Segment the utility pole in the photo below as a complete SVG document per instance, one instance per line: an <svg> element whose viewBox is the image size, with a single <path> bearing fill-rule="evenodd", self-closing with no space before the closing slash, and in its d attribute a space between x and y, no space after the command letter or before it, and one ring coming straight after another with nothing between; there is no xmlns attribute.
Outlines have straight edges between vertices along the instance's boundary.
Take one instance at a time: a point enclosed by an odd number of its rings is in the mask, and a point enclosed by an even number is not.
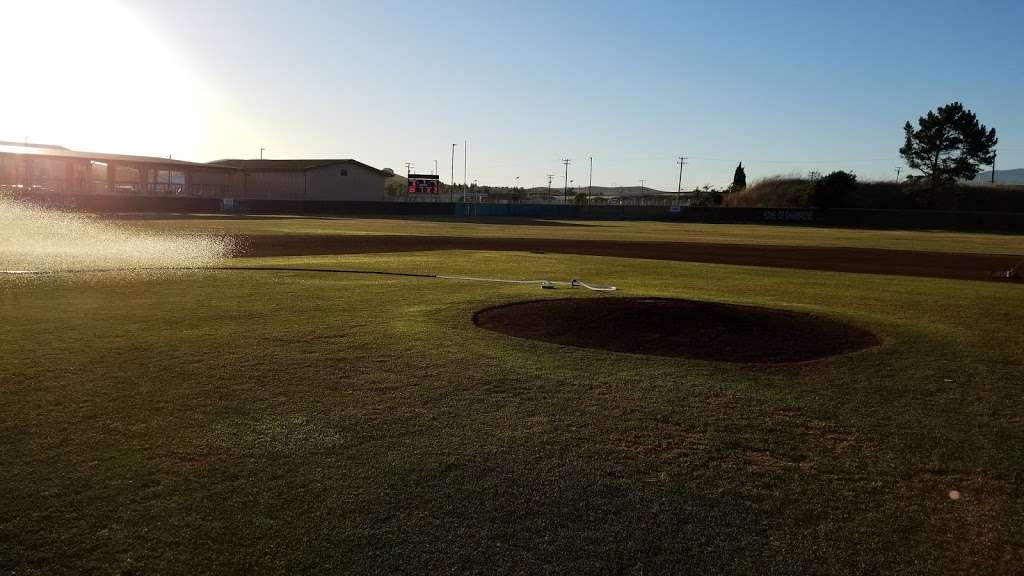
<svg viewBox="0 0 1024 576"><path fill-rule="evenodd" d="M640 201L641 205L644 205L646 201L644 197L645 195L645 185L646 179L640 179L641 187L641 192Z"/></svg>
<svg viewBox="0 0 1024 576"><path fill-rule="evenodd" d="M566 203L567 199L568 189L568 167L571 161L570 159L562 159L562 163L563 163L565 167L565 171L563 193L563 203Z"/></svg>
<svg viewBox="0 0 1024 576"><path fill-rule="evenodd" d="M260 150L260 160L264 159L263 158L263 153L265 149L266 148L261 147Z"/></svg>
<svg viewBox="0 0 1024 576"><path fill-rule="evenodd" d="M997 151L993 151L993 159L991 177L990 182L991 184L995 184L996 161L996 159Z"/></svg>
<svg viewBox="0 0 1024 576"><path fill-rule="evenodd" d="M518 190L519 188L519 184L520 178L521 177L517 176L515 178L516 183L515 184L514 190Z"/></svg>
<svg viewBox="0 0 1024 576"><path fill-rule="evenodd" d="M591 198L592 192L592 184L593 162L593 158L592 155L589 159L589 177L587 199L587 203L589 204Z"/></svg>
<svg viewBox="0 0 1024 576"><path fill-rule="evenodd" d="M407 170L407 179L409 178L413 164L414 163L409 162L405 162L405 163Z"/></svg>
<svg viewBox="0 0 1024 576"><path fill-rule="evenodd" d="M549 198L551 194L552 180L554 176L553 174L547 174L548 182L548 192Z"/></svg>
<svg viewBox="0 0 1024 576"><path fill-rule="evenodd" d="M688 158L684 156L679 156L677 163L679 166L679 174L677 188L677 202L681 204L681 188L682 174L684 165L686 165Z"/></svg>
<svg viewBox="0 0 1024 576"><path fill-rule="evenodd" d="M434 165L435 169L433 173L434 175L438 175L438 161L436 160L434 160Z"/></svg>
<svg viewBox="0 0 1024 576"><path fill-rule="evenodd" d="M455 184L454 169L454 165L455 149L458 144L452 143L451 164L451 180L452 186L450 190L450 202L453 201L454 188Z"/></svg>
<svg viewBox="0 0 1024 576"><path fill-rule="evenodd" d="M902 167L897 167L896 170L896 183L898 184L900 181L900 179Z"/></svg>
<svg viewBox="0 0 1024 576"><path fill-rule="evenodd" d="M464 141L464 187L468 187L467 169L468 163L468 141Z"/></svg>

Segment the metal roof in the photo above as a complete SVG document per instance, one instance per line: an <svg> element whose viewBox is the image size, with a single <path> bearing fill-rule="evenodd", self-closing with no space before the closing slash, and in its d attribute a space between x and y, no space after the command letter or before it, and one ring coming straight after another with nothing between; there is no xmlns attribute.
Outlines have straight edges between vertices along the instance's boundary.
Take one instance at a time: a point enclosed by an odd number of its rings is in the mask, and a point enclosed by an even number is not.
<svg viewBox="0 0 1024 576"><path fill-rule="evenodd" d="M384 171L352 159L311 159L259 160L225 159L207 163L193 162L166 158L76 151L54 145L32 144L26 145L21 143L0 141L0 154L8 154L90 160L104 162L144 163L186 167L228 170L233 169L262 172L269 171L304 171L316 168L342 164L357 165L386 176L392 176L392 172Z"/></svg>
<svg viewBox="0 0 1024 576"><path fill-rule="evenodd" d="M14 143L0 142L0 154L10 154L30 156L36 156L90 160L104 162L142 163L198 168L217 169L229 169L231 166L220 166L202 163L177 160L166 158L75 151L60 147L48 145L26 145Z"/></svg>
<svg viewBox="0 0 1024 576"><path fill-rule="evenodd" d="M64 150L68 150L66 147L52 144L46 144L34 143L30 146L37 148L57 149ZM26 147L30 145L26 142L22 143L11 141L0 141L0 145L15 146Z"/></svg>
<svg viewBox="0 0 1024 576"><path fill-rule="evenodd" d="M212 165L236 168L252 172L301 171L305 171L321 167L346 164L351 165L357 165L378 173L388 176L394 175L392 173L373 167L353 159L261 159L248 160L238 159L223 159L209 163Z"/></svg>

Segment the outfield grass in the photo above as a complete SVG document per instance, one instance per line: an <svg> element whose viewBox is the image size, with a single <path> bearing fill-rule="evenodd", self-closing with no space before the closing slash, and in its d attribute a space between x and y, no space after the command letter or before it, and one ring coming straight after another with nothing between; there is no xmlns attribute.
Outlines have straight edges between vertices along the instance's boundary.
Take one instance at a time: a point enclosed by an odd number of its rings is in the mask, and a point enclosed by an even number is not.
<svg viewBox="0 0 1024 576"><path fill-rule="evenodd" d="M926 251L1024 255L1024 235L968 233L964 232L848 229L788 226L621 221L551 220L499 218L479 220L441 217L412 217L378 218L258 216L242 217L209 216L178 219L146 219L132 221L132 225L155 230L189 231L216 234L389 234L472 237L503 237L693 242L898 249Z"/></svg>
<svg viewBox="0 0 1024 576"><path fill-rule="evenodd" d="M18 574L103 573L417 573L510 572L1012 574L1024 567L1024 498L1023 293L1018 285L544 254L438 252L238 261L241 266L274 264L526 278L582 278L619 285L624 295L674 296L826 313L880 333L883 346L847 356L791 366L746 366L609 353L520 340L475 328L470 316L481 307L525 299L564 297L567 291L430 279L280 272L211 272L133 277L94 275L0 280L0 457L0 571Z"/></svg>

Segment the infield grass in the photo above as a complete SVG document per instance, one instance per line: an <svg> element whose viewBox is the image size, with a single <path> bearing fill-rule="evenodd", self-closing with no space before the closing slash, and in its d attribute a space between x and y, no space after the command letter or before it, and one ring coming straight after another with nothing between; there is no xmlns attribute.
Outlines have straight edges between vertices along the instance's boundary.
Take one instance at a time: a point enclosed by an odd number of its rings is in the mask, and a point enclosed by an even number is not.
<svg viewBox="0 0 1024 576"><path fill-rule="evenodd" d="M584 292L445 280L284 272L196 272L129 277L97 274L0 280L0 571L16 574L129 573L628 573L1013 574L1024 565L1024 359L1024 310L1020 285L561 255L456 251L444 252L240 260L237 265L283 265L519 278L583 279L619 285L623 295L683 297L793 309L828 315L874 330L885 342L879 348L804 364L767 367L636 356L526 341L477 329L470 319L476 309L517 300L571 296L615 297Z"/></svg>

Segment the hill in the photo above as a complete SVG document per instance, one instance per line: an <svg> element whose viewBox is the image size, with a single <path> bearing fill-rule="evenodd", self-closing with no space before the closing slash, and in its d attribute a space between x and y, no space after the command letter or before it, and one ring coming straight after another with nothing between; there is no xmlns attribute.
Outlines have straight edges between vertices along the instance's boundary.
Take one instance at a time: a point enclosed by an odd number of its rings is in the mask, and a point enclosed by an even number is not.
<svg viewBox="0 0 1024 576"><path fill-rule="evenodd" d="M1019 169L1001 170L995 170L995 184L1024 184L1024 168L1017 168ZM968 184L987 184L991 182L992 175L991 171L981 172L973 181Z"/></svg>
<svg viewBox="0 0 1024 576"><path fill-rule="evenodd" d="M676 191L666 191L658 190L648 186L642 188L639 186L624 186L620 187L600 186L596 185L592 187L592 195L597 196L604 196L615 197L666 194L673 193ZM547 190L547 187L534 187L527 190L530 192L542 192ZM552 193L562 194L563 187L552 185ZM580 186L576 185L573 189L583 192L587 191L587 185Z"/></svg>

